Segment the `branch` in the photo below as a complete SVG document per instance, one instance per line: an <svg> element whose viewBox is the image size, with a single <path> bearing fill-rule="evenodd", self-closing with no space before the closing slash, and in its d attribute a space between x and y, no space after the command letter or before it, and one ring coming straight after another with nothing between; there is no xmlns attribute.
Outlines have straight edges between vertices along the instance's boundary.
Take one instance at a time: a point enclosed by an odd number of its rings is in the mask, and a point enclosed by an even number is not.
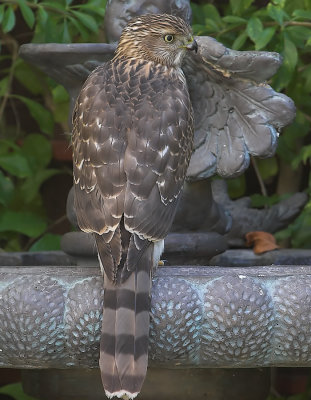
<svg viewBox="0 0 311 400"><path fill-rule="evenodd" d="M37 241L47 233L51 231L54 227L63 222L67 220L67 215L65 214L56 220L50 225L49 225L43 233L37 237L33 238L30 239L24 247L22 251L28 251L32 245L34 243Z"/></svg>
<svg viewBox="0 0 311 400"><path fill-rule="evenodd" d="M230 27L224 29L219 32L215 32L215 34L209 34L212 36L222 35L228 32L234 31L240 29L246 25L247 21L244 21L246 22ZM288 22L284 22L283 26L285 27L290 26L302 26L306 27L311 28L311 22L299 21L286 21ZM271 22L263 22L263 26L266 27L270 27L277 26L275 27L281 26L276 22Z"/></svg>
<svg viewBox="0 0 311 400"><path fill-rule="evenodd" d="M252 155L251 158L252 165L256 174L261 190L263 196L267 197L267 191L265 185L261 176L259 170L257 163L254 157Z"/></svg>

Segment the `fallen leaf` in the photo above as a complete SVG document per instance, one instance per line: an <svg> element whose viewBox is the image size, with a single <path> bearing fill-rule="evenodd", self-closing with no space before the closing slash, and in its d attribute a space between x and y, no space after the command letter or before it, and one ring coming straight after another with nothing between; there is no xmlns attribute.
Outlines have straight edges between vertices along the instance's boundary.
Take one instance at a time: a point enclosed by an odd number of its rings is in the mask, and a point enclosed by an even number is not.
<svg viewBox="0 0 311 400"><path fill-rule="evenodd" d="M254 232L249 232L245 235L246 241L246 246L250 247L253 246L253 250L255 254L260 254L269 251L274 250L279 248L273 235L267 232L261 231L252 231Z"/></svg>

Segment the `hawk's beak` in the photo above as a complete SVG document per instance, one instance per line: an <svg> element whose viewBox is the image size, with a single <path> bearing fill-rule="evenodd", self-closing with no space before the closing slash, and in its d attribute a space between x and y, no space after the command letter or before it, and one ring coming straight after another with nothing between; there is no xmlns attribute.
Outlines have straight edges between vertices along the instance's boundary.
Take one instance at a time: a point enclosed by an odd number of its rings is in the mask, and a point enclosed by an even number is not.
<svg viewBox="0 0 311 400"><path fill-rule="evenodd" d="M195 39L193 39L193 41L186 45L186 47L187 49L192 51L194 50L196 54L198 50L198 45Z"/></svg>

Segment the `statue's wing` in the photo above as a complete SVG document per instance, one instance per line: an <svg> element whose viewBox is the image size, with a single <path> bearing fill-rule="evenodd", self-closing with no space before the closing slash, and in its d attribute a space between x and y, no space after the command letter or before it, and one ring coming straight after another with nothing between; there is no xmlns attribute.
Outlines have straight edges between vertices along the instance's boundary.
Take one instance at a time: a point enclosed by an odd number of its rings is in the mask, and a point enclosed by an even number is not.
<svg viewBox="0 0 311 400"><path fill-rule="evenodd" d="M114 44L91 43L75 44L63 44L50 43L46 44L27 44L21 46L19 54L24 60L36 66L57 82L61 84L67 89L76 86L80 92L80 88L92 70L98 65L111 59L116 48Z"/></svg>
<svg viewBox="0 0 311 400"><path fill-rule="evenodd" d="M196 37L199 48L197 57L186 57L183 68L187 78L191 98L195 114L195 149L189 167L187 175L189 180L194 180L208 177L216 173L224 177L234 176L240 174L248 167L250 155L265 157L272 156L276 148L277 137L281 128L291 123L295 115L295 107L293 101L283 94L275 92L265 81L275 74L282 62L279 53L240 51L235 51L227 48L211 37Z"/></svg>

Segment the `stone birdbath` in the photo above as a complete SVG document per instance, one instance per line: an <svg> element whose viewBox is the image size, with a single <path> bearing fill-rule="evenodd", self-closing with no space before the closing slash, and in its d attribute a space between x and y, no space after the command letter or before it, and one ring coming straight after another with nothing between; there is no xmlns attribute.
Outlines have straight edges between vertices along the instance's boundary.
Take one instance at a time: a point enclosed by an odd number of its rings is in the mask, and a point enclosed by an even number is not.
<svg viewBox="0 0 311 400"><path fill-rule="evenodd" d="M263 52L239 52L231 50L209 37L198 37L199 51L194 60L186 59L184 67L195 112L196 131L195 148L188 173L188 182L180 210L181 219L175 222L175 230L167 238L164 257L168 264L155 270L152 294L149 369L140 399L156 399L264 400L269 392L270 373L268 366L311 366L311 252L280 250L261 257L251 256L251 251L226 250L227 243L223 235L230 227L230 216L214 201L208 177L216 173L226 177L240 173L248 166L250 155L271 156L275 150L280 129L292 121L295 111L292 100L274 90L264 82L275 73L281 62L279 54ZM103 294L103 283L94 253L93 237L81 232L73 232L63 237L63 252L32 254L5 254L0 257L0 367L23 369L24 390L42 400L102 399L104 395L98 370L99 345ZM72 105L89 72L99 64L111 59L116 44L30 44L22 46L20 55L59 82L69 91ZM68 206L69 219L75 224L74 210L69 197ZM198 214L192 212L194 204Z"/></svg>

